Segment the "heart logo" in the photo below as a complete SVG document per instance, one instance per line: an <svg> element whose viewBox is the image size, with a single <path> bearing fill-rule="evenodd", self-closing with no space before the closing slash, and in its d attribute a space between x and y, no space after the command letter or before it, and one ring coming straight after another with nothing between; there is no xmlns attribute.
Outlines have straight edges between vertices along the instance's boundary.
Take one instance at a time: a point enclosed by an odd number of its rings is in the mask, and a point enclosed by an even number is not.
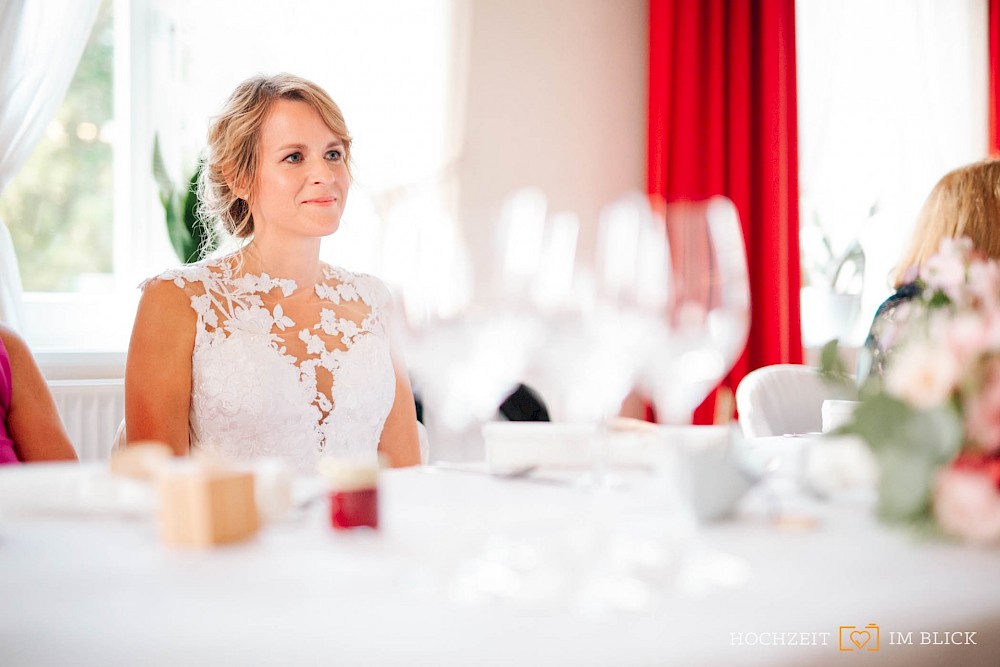
<svg viewBox="0 0 1000 667"><path fill-rule="evenodd" d="M859 649L863 649L869 642L872 637L868 631L853 631L850 635L850 639L855 646Z"/></svg>

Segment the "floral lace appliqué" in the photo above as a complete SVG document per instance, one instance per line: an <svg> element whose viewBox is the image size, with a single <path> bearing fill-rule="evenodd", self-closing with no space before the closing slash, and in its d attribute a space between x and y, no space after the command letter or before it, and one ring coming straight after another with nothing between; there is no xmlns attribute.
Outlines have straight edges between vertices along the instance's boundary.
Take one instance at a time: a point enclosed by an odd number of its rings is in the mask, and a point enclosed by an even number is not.
<svg viewBox="0 0 1000 667"><path fill-rule="evenodd" d="M381 430L395 396L395 383L384 316L388 292L377 278L326 266L313 291L318 298L294 309L285 300L298 289L294 281L266 275L239 274L231 258L221 258L167 272L158 277L184 289L198 318L192 364L190 427L192 447L239 459L261 456L281 456L303 471L313 469L319 457L326 454L375 461Z"/></svg>

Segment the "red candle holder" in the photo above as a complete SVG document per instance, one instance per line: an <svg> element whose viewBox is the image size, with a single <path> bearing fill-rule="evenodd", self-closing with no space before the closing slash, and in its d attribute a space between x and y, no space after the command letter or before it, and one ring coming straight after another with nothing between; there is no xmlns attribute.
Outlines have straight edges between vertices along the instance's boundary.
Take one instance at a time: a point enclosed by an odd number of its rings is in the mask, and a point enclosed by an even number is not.
<svg viewBox="0 0 1000 667"><path fill-rule="evenodd" d="M361 527L378 528L378 497L377 488L367 488L352 490L340 490L330 493L331 507L331 524L334 529L347 529Z"/></svg>
<svg viewBox="0 0 1000 667"><path fill-rule="evenodd" d="M378 494L377 489L378 467L374 465L367 465L341 460L332 459L324 461L321 465L321 470L331 482L332 490L329 495L330 501L330 521L333 528L339 530L363 527L378 529Z"/></svg>

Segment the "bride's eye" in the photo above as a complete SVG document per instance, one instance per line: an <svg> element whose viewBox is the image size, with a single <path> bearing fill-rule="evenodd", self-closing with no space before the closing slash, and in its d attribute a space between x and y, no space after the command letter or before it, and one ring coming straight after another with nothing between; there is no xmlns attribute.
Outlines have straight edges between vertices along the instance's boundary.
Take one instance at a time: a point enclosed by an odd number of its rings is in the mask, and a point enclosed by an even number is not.
<svg viewBox="0 0 1000 667"><path fill-rule="evenodd" d="M332 149L326 153L326 158L331 161L338 162L343 159L343 153L338 149Z"/></svg>
<svg viewBox="0 0 1000 667"><path fill-rule="evenodd" d="M284 162L293 163L298 163L302 161L302 154L299 152L294 152L283 159Z"/></svg>

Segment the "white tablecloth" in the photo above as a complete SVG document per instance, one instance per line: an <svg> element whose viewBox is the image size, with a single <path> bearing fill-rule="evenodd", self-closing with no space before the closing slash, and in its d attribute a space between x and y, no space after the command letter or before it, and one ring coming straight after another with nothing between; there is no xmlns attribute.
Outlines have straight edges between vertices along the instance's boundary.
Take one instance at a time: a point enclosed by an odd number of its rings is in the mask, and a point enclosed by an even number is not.
<svg viewBox="0 0 1000 667"><path fill-rule="evenodd" d="M594 511L606 505L605 498L585 489L424 468L386 472L381 479L382 526L378 534L332 532L324 505L266 527L249 542L205 551L168 548L160 543L153 516L71 515L61 512L0 511L0 665L278 664L285 665L768 665L937 664L994 665L1000 662L1000 554L927 540L880 527L866 506L848 503L818 505L816 529L779 529L763 520L745 519L714 524L700 530L688 553L713 554L729 574L699 593L682 591L652 564L644 583L652 598L628 596L628 585L618 585L605 597L623 604L582 604L579 594L589 569L600 570L602 548L615 543L613 527L629 523L613 512L595 524ZM839 648L840 625L864 630L872 622L880 627L880 651L850 656ZM922 645L923 632L974 632L975 645ZM769 646L801 632L822 646ZM497 562L517 565L523 577L513 579ZM3 470L1 485L25 471ZM890 644L898 632L912 644Z"/></svg>

